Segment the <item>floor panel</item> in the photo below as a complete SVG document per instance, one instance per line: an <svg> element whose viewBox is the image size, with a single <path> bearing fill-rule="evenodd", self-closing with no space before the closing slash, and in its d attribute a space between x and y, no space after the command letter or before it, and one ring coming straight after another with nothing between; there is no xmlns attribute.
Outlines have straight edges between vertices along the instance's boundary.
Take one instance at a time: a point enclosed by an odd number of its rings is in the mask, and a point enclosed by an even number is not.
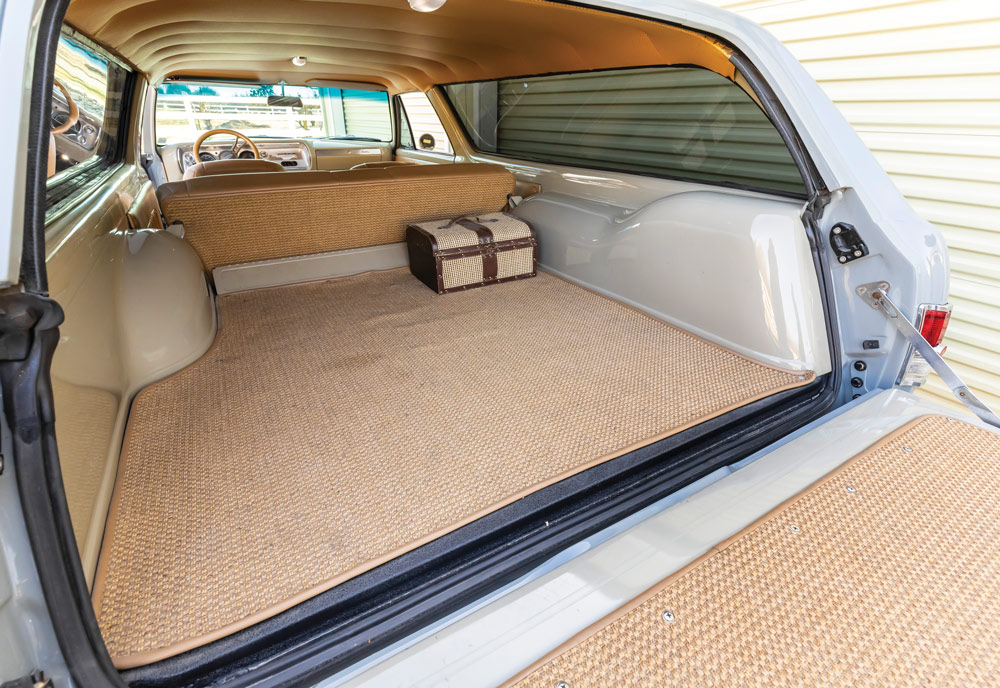
<svg viewBox="0 0 1000 688"><path fill-rule="evenodd" d="M94 593L94 602L107 646L119 668L137 666L182 652L255 623L549 484L749 402L813 379L753 362L615 302L544 273L525 281L438 297L402 269L319 282L219 296L220 332L213 347L199 362L140 392L133 404Z"/></svg>

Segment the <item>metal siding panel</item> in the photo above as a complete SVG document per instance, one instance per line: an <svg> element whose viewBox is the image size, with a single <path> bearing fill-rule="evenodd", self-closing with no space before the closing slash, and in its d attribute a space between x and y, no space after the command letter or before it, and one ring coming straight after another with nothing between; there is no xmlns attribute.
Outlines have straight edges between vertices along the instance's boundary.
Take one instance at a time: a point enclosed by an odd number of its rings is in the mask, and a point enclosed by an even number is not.
<svg viewBox="0 0 1000 688"><path fill-rule="evenodd" d="M403 100L407 118L411 128L415 143L419 140L422 134L431 134L435 140L435 150L441 152L452 153L452 147L445 131L439 119L427 97L421 93L403 94Z"/></svg>
<svg viewBox="0 0 1000 688"><path fill-rule="evenodd" d="M377 138L383 141L391 140L391 126L388 103L385 94L374 91L370 96L366 95L345 97L343 103L345 121L348 135Z"/></svg>
<svg viewBox="0 0 1000 688"><path fill-rule="evenodd" d="M1000 4L975 0L842 0L832 5L826 0L707 0L711 4L736 11L761 24L783 41L839 106L918 213L941 229L952 255L951 300L955 309L946 341L948 360L985 401L1000 410L1000 71ZM953 396L935 376L924 386L924 392L951 403Z"/></svg>

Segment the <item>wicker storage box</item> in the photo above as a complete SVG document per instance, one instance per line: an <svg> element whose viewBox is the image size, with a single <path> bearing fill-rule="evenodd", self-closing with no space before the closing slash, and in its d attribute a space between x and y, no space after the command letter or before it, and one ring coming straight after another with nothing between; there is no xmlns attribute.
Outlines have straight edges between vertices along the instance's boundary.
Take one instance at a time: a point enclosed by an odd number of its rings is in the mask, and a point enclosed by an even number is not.
<svg viewBox="0 0 1000 688"><path fill-rule="evenodd" d="M411 272L429 287L440 294L535 276L537 260L537 241L534 229L528 222L502 212L420 223L409 225L406 232Z"/></svg>

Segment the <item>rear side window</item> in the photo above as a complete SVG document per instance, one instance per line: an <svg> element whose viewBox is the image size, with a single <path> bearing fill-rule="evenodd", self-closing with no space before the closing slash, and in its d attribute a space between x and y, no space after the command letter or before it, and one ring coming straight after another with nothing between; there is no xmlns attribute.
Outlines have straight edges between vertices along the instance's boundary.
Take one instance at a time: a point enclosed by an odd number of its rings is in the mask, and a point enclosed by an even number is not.
<svg viewBox="0 0 1000 688"><path fill-rule="evenodd" d="M654 67L542 76L446 85L443 89L474 146L480 151L514 158L752 188L804 194L803 181L783 141L763 111L742 88L719 74L700 68Z"/></svg>
<svg viewBox="0 0 1000 688"><path fill-rule="evenodd" d="M454 152L443 126L432 105L425 94L421 92L410 92L399 95L402 107L404 133L409 133L409 141L405 141L405 136L400 138L400 146L406 148L413 148L450 155Z"/></svg>
<svg viewBox="0 0 1000 688"><path fill-rule="evenodd" d="M127 123L126 109L128 105L126 90L131 82L129 69L81 37L74 37L64 32L59 41L55 66L55 78L49 124L55 148L54 166L50 167L47 185L47 203L49 209L81 191L86 184L123 159L121 143Z"/></svg>

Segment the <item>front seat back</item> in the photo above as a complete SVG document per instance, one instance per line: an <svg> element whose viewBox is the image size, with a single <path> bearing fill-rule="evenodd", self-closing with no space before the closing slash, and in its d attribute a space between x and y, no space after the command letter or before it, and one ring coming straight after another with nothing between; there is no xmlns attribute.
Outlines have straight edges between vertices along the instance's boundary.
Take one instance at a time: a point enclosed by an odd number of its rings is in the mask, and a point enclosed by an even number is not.
<svg viewBox="0 0 1000 688"><path fill-rule="evenodd" d="M282 172L286 169L278 162L260 159L243 159L235 158L233 159L201 162L190 166L184 172L183 179L186 180L197 177L226 174L256 173L265 172Z"/></svg>

